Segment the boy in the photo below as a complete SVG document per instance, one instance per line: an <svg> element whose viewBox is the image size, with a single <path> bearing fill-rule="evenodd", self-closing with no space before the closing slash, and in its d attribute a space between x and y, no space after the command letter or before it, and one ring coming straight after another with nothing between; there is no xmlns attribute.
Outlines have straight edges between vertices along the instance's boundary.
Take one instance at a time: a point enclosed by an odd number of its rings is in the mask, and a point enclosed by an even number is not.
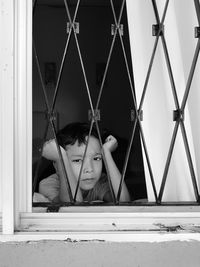
<svg viewBox="0 0 200 267"><path fill-rule="evenodd" d="M73 198L74 197L78 180L80 181L78 189L76 193L76 201L82 202L83 201L92 201L99 200L107 202L112 202L112 197L107 176L102 173L103 161L102 153L104 154L105 160L112 184L115 197L117 197L121 176L121 175L112 157L112 152L117 148L117 141L111 134L107 137L103 146L101 150L101 148L97 132L94 127L92 128L90 137L89 138L90 125L85 123L71 123L62 129L57 135L57 139L63 159ZM56 170L56 173L41 181L39 187L39 192L49 199L49 200L59 202L59 201L66 202L70 201L66 179L64 174L61 160L58 151L55 140L50 140L44 144L42 156L46 158L54 161L54 166ZM120 197L120 201L130 201L130 197L125 183L123 183Z"/></svg>

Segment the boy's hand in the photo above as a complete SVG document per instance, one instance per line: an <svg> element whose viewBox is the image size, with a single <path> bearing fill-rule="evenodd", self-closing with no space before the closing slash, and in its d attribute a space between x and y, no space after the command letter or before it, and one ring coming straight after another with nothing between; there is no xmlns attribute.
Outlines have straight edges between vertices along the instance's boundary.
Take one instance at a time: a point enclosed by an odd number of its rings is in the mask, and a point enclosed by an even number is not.
<svg viewBox="0 0 200 267"><path fill-rule="evenodd" d="M52 139L44 143L42 151L42 156L46 158L47 159L54 161L58 161L60 159L57 145L56 144L55 139ZM65 152L65 151L60 145L61 154L63 155Z"/></svg>
<svg viewBox="0 0 200 267"><path fill-rule="evenodd" d="M104 145L103 143L103 148L109 150L111 152L112 152L117 148L118 144L117 140L114 136L110 135L106 138Z"/></svg>

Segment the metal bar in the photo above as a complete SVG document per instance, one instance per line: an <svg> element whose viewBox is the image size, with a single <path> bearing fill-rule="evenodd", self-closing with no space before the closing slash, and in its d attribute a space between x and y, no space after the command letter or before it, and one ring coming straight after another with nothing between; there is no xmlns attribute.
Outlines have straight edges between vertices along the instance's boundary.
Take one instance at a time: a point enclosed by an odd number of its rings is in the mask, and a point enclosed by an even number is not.
<svg viewBox="0 0 200 267"><path fill-rule="evenodd" d="M120 197L123 183L124 181L126 171L130 153L134 136L135 134L136 124L138 119L137 106L136 102L135 93L133 89L133 86L129 69L127 58L126 54L122 37L120 33L120 30L117 24L117 21L115 12L112 0L111 2L111 5L113 13L115 23L116 27L118 30L123 54L127 71L129 82L131 89L135 109L136 113L136 118L137 118L134 123L133 129L130 140L129 146L127 150L124 164L121 178L118 191L117 198L117 202L119 202ZM123 1L121 11L122 12L124 5L125 1Z"/></svg>
<svg viewBox="0 0 200 267"><path fill-rule="evenodd" d="M185 95L184 93L183 100L181 106L181 110L184 110L185 108L185 107L188 97L190 90L191 85L194 73L197 61L199 55L200 47L200 39L198 39L198 40L194 56L191 68L188 79L186 86Z"/></svg>
<svg viewBox="0 0 200 267"><path fill-rule="evenodd" d="M154 8L154 13L156 18L157 24L160 24L160 19L157 7L156 1L154 0L152 0L153 10Z"/></svg>
<svg viewBox="0 0 200 267"><path fill-rule="evenodd" d="M161 38L163 46L163 48L164 52L167 65L168 72L169 76L172 89L172 91L175 103L176 109L179 109L179 104L176 88L173 75L170 61L167 47L164 35L162 35Z"/></svg>
<svg viewBox="0 0 200 267"><path fill-rule="evenodd" d="M56 144L58 151L59 157L61 161L61 164L63 172L65 177L65 182L66 180L69 196L70 200L73 204L74 200L73 202L73 197L69 181L66 169L64 163L60 148L59 144L58 144L56 136L56 132L54 122L52 118L50 118L50 122L52 129Z"/></svg>
<svg viewBox="0 0 200 267"><path fill-rule="evenodd" d="M70 39L71 37L72 28L70 28L68 36L65 47L61 63L57 80L54 94L52 104L51 111L55 110L54 109L59 87L61 76L62 73L65 60L68 48ZM66 0L64 0L65 5L68 17L69 20L72 25L75 21L78 10L79 5L80 1L80 0L77 3L74 15L73 22L72 24L72 22L69 11L68 6Z"/></svg>
<svg viewBox="0 0 200 267"><path fill-rule="evenodd" d="M66 42L64 50L62 59L61 64L59 70L58 77L56 83L56 85L53 98L51 109L51 111L53 111L55 107L56 97L57 99L58 90L61 78L62 72L63 72L63 68L66 56L68 49L70 39L71 35L71 31L70 31Z"/></svg>
<svg viewBox="0 0 200 267"><path fill-rule="evenodd" d="M173 76L173 74L169 57L169 55L165 39L164 34L162 34L161 37L163 48L167 65L167 67L169 75L171 85L172 89L172 91L174 98L176 109L179 109L179 103L176 90L175 84ZM155 0L152 0L153 5L156 19L158 24L164 25L163 24L164 20L162 18L161 24L160 21L159 14L157 8L157 6ZM167 7L169 2L170 1L166 1L165 9L164 12L164 16L166 16Z"/></svg>
<svg viewBox="0 0 200 267"><path fill-rule="evenodd" d="M77 37L76 28L75 30L74 24L78 10L80 2L80 0L78 0L78 1L74 15L73 21L72 21L68 6L66 0L64 0L66 9L70 24L72 25L74 36L78 52L81 65L83 74L86 87L87 92L90 105L93 116L94 116L94 110L91 97L88 83L86 74L85 69L83 62L81 53Z"/></svg>
<svg viewBox="0 0 200 267"><path fill-rule="evenodd" d="M40 157L37 164L35 174L33 178L32 194L34 194L38 180L38 173L41 161L42 155L42 148L41 150ZM43 145L46 139L48 131L49 126L49 122L47 119L47 121L44 134L42 144Z"/></svg>
<svg viewBox="0 0 200 267"><path fill-rule="evenodd" d="M157 48L158 41L160 36L160 33L162 29L162 27L160 27L157 35L155 41L152 54L150 61L144 86L143 90L139 107L139 111L140 109L141 111L144 100L150 75L153 64L154 59L156 50ZM165 18L167 10L169 0L166 1L164 10L162 18L161 23L160 22L159 16L156 3L155 0L152 0L152 2L156 19L158 24L159 24L163 25Z"/></svg>
<svg viewBox="0 0 200 267"><path fill-rule="evenodd" d="M194 0L194 3L196 11L198 21L199 27L200 25L200 5L199 0Z"/></svg>
<svg viewBox="0 0 200 267"><path fill-rule="evenodd" d="M136 126L137 122L137 118L134 123L132 132L128 148L126 153L125 160L123 168L120 182L118 191L117 196L117 201L119 204L120 195L121 197L122 186L125 178L125 174L127 169L128 162L130 154L133 141L133 140L135 133Z"/></svg>
<svg viewBox="0 0 200 267"><path fill-rule="evenodd" d="M163 25L163 23L165 19L166 14L169 2L169 0L166 0L165 6L164 8L163 15L161 20L161 24L160 22L159 14L157 9L157 5L155 0L152 0L152 3L155 14L156 19L158 24L161 25L159 24ZM162 30L162 28L161 26L160 31ZM160 32L158 32L158 36L160 33Z"/></svg>
<svg viewBox="0 0 200 267"><path fill-rule="evenodd" d="M74 198L74 202L76 202L76 198L78 191L78 190L80 183L81 176L83 168L85 158L88 146L88 142L89 144L88 140L86 143L86 147L83 155L83 159L79 174L77 184L75 191ZM94 123L92 119L91 122L90 129L88 135L88 139L90 138L93 125L93 124Z"/></svg>
<svg viewBox="0 0 200 267"><path fill-rule="evenodd" d="M176 108L178 111L179 107L179 103L177 93L173 76L173 74L170 61L167 47L164 35L162 33L161 38L163 47L165 58L167 65L168 72L172 89L173 96L175 103ZM159 195L158 199L160 203L161 201L164 190L164 188L166 181L168 172L172 154L173 152L174 145L177 134L178 127L179 123L175 124L174 133L172 137L172 140L169 151L165 167L162 181ZM158 24L160 24L160 21L156 3L155 0L152 0L153 5L156 19ZM168 3L170 1L166 1L165 9L164 14L166 14ZM163 18L161 24L162 26L163 24Z"/></svg>
<svg viewBox="0 0 200 267"><path fill-rule="evenodd" d="M99 92L98 98L97 100L95 109L98 109L100 100L102 94L103 88L105 81L108 69L108 68L110 61L114 45L116 37L116 31L115 34L113 37L112 43L111 46L109 53L107 62L106 63L105 71L104 72L102 81L101 86Z"/></svg>
<svg viewBox="0 0 200 267"><path fill-rule="evenodd" d="M140 101L139 107L138 111L140 112L142 109L143 104L147 89L147 87L149 80L153 64L154 59L155 57L155 53L157 48L159 37L159 35L157 35L156 38L154 45L153 50L150 61L144 85L141 98ZM142 139L143 146L147 163L148 168L152 185L154 193L154 195L157 203L157 194L154 179L152 170L149 157L148 154L146 143L143 132L142 128L141 123L139 123L140 127L140 131Z"/></svg>
<svg viewBox="0 0 200 267"><path fill-rule="evenodd" d="M153 64L154 58L155 58L155 54L157 47L160 34L162 27L160 27L157 35L155 41L151 57L148 69L142 94L139 107L139 111L141 111L145 96L146 95L147 87ZM148 167L151 180L154 193L156 201L158 201L156 189L155 185L152 171L148 154L145 140L141 125L141 124L139 121L143 145L146 157ZM159 13L158 15L157 6L155 0L152 0L152 2L155 14L157 21L158 24L160 24ZM165 19L166 14L169 1L167 0L165 4L165 6L161 22L161 24L162 26Z"/></svg>
<svg viewBox="0 0 200 267"><path fill-rule="evenodd" d="M116 38L117 33L117 29L116 27L113 37L110 49L108 56L107 63L106 61L106 66L105 68L103 77L99 93L97 100L97 101L95 109L97 110L98 108L102 93L104 84L105 83L105 79L107 74L108 68L110 61L114 45ZM123 2L122 4L119 17L118 24L119 26L121 19L121 17L123 9ZM113 4L112 0L110 0L111 6L111 8L113 8Z"/></svg>
<svg viewBox="0 0 200 267"><path fill-rule="evenodd" d="M150 161L147 149L146 142L144 136L143 130L141 126L141 122L139 120L140 128L140 132L143 146L145 154L147 164L148 168L151 181L154 194L156 202L158 202L158 200L156 188L154 180L154 178L151 165L150 162Z"/></svg>
<svg viewBox="0 0 200 267"><path fill-rule="evenodd" d="M33 207L48 207L52 208L67 207L73 206L77 207L92 206L104 206L102 207L109 206L113 206L113 203L108 203L102 202L93 201L89 202L78 202L73 204L69 202L56 203L48 202L37 202L33 203ZM199 203L192 201L181 201L179 202L164 202L159 205L160 206L166 207L167 206L175 207L184 206L199 206ZM131 202L122 202L118 205L121 206L135 206L152 207L159 206L154 202L150 202L146 201L146 202L133 201Z"/></svg>
<svg viewBox="0 0 200 267"><path fill-rule="evenodd" d="M85 83L87 91L89 101L91 109L93 116L95 116L93 105L91 97L88 83L86 74L85 69L83 62L81 53L79 45L77 38L76 33L74 35L78 51L80 61L83 73ZM96 108L95 110L97 110Z"/></svg>
<svg viewBox="0 0 200 267"><path fill-rule="evenodd" d="M183 121L181 119L180 124L181 122L181 127L183 139L187 157L191 175L193 185L196 199L199 201L199 196L198 189L197 185L192 161L188 143L185 129ZM165 39L163 35L162 36L162 42L164 50L169 74L175 102L176 108L179 109L179 106L178 99L175 86L172 72L169 57ZM193 78L194 70L196 65L197 57L198 59L199 48L197 44L197 48L196 50L188 81L186 88L185 94L183 100L181 110L183 111L185 107L188 96L190 89L191 83ZM162 196L164 189L164 185L166 181L167 174L171 157L169 152L169 157L167 161L165 171L163 177L163 183L162 183L160 192L159 197L159 201L161 201ZM173 151L173 149L172 148L171 155ZM175 138L174 141L175 143Z"/></svg>
<svg viewBox="0 0 200 267"><path fill-rule="evenodd" d="M164 171L162 180L159 193L158 200L160 204L162 199L163 194L166 181L168 172L169 171L169 167L173 151L176 138L177 134L180 121L178 120L175 125L171 141L169 150L166 163Z"/></svg>
<svg viewBox="0 0 200 267"><path fill-rule="evenodd" d="M183 139L185 147L187 158L188 162L191 175L192 182L194 190L195 195L197 202L199 202L200 204L200 198L198 190L197 182L194 170L192 159L189 147L187 136L184 124L182 120L181 119L180 124L182 132Z"/></svg>
<svg viewBox="0 0 200 267"><path fill-rule="evenodd" d="M104 163L108 177L107 176L109 185L111 193L111 194L113 201L114 204L116 204L116 197L114 193L114 189L113 188L111 179L110 174L108 170L108 167L105 156L103 149L102 150L102 154L104 159ZM96 124L97 131L99 138L99 140L101 148L103 148L103 145L100 132L97 120L95 120L95 124Z"/></svg>
<svg viewBox="0 0 200 267"><path fill-rule="evenodd" d="M139 107L139 111L143 110L142 109L143 104L147 89L147 87L149 80L153 64L154 58L155 58L155 54L157 47L159 36L159 34L156 38L154 45L153 50L150 61L147 73L145 80L145 81L141 97Z"/></svg>
<svg viewBox="0 0 200 267"><path fill-rule="evenodd" d="M33 48L36 61L36 63L37 67L40 80L42 87L43 92L45 100L45 104L48 111L48 112L50 111L50 107L48 101L47 93L46 90L42 76L40 65L39 60L37 54L37 53L36 49L35 44L33 39Z"/></svg>
<svg viewBox="0 0 200 267"><path fill-rule="evenodd" d="M114 36L113 34L113 39L111 45L111 46L108 57L106 64L106 66L104 72L102 81L101 86L99 91L99 95L98 96L96 105L95 110L97 110L99 106L100 99L102 94L103 88L105 81L108 69L108 68L110 61L114 45L116 37L116 30Z"/></svg>
<svg viewBox="0 0 200 267"><path fill-rule="evenodd" d="M110 0L111 7L115 23L115 25L119 32L120 34L120 30L119 28L122 15L125 3L125 0L122 1L122 6L121 4L120 12L118 20L118 23L117 20L116 15L113 3L113 0Z"/></svg>
<svg viewBox="0 0 200 267"><path fill-rule="evenodd" d="M133 81L132 83L129 67L127 57L123 41L122 36L119 34L121 44L124 58L127 72L128 76L129 82L130 85L133 98L135 110L137 110L137 101L135 96L135 92L133 88L135 88L134 82L134 78L133 77Z"/></svg>
<svg viewBox="0 0 200 267"><path fill-rule="evenodd" d="M45 99L45 103L47 108L47 113L48 111L50 117L53 111L52 109L51 111L49 104L47 95L46 90L42 76L42 75L39 62L35 45L34 40L33 42L33 46L36 62L37 67L40 79L42 86L43 91ZM73 199L71 191L67 174L65 168L62 156L61 155L60 148L57 144L58 149L60 158L61 158L62 166L64 170L64 172L68 186L69 194L69 196L72 202L73 202ZM50 120L49 123L50 123L52 127L52 131L53 131L56 142L57 143L55 128L53 120Z"/></svg>

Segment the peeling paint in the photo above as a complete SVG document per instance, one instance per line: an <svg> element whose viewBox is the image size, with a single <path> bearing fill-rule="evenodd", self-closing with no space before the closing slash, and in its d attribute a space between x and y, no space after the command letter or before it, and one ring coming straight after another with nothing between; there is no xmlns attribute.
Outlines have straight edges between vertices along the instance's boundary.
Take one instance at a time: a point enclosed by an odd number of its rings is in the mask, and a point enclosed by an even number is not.
<svg viewBox="0 0 200 267"><path fill-rule="evenodd" d="M184 231L184 227L183 229L182 226L178 225L174 225L170 226L169 225L167 226L163 224L154 224L154 225L159 227L161 231L162 230L163 232L163 230L167 232L177 233L181 231Z"/></svg>

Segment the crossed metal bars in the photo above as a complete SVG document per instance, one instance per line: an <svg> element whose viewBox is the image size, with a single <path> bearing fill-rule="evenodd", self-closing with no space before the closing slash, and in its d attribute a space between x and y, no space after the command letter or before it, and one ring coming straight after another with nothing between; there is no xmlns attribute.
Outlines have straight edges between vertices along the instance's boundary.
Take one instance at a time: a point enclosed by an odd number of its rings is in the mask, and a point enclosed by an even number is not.
<svg viewBox="0 0 200 267"><path fill-rule="evenodd" d="M156 36L148 68L140 101L138 106L135 95L134 76L132 80L131 76L121 31L120 28L120 24L126 0L122 0L118 19L114 7L113 0L110 0L110 5L112 12L115 26L111 46L109 51L97 101L94 108L90 93L90 90L78 40L75 26L75 22L80 5L81 0L77 0L76 6L73 18L71 16L67 0L63 0L69 23L69 29L61 63L55 88L52 105L50 106L48 101L47 94L41 71L39 59L38 59L36 47L33 39L33 46L35 58L40 79L45 100L46 108L49 115L43 140L45 142L49 125L52 129L56 141L56 132L53 117L54 110L61 77L66 56L72 34L73 34L78 52L88 98L92 115L89 134L90 137L92 129L95 123L97 129L101 146L102 146L102 142L99 129L98 121L95 114L99 107L110 62L113 50L117 36L119 36L121 46L128 77L133 103L135 114L129 144L127 149L119 187L117 197L115 197L107 166L105 166L107 171L109 184L111 191L113 200L113 204L120 204L120 196L125 177L126 172L134 136L135 136L136 126L138 125L145 156L153 190L155 198L156 204L162 204L162 198L166 182L171 159L176 139L179 126L180 126L186 154L191 176L196 202L200 204L200 198L191 155L186 131L184 123L184 112L191 86L200 49L200 37L198 39L193 59L184 94L181 104L179 103L170 60L166 41L163 30L164 23L168 7L169 0L166 0L161 20L158 12L156 0L151 0L154 13L157 25ZM144 134L141 121L141 115L143 104L146 94L148 88L148 84L159 40L161 40L167 66L168 73L170 80L171 88L177 115L165 166L159 192L157 192L155 185L155 179L152 172L151 161L149 156ZM75 203L78 189L80 184L80 180L84 163L84 159L81 168L74 196L72 194L70 186L58 143L57 145L63 168L63 172L65 176L71 203ZM198 20L198 26L200 26L200 5L199 0L194 0L194 4ZM37 181L37 171L36 171L33 183L33 191L34 193ZM39 0L35 0L33 3L33 13L34 11ZM87 151L87 144L84 155L84 158Z"/></svg>

